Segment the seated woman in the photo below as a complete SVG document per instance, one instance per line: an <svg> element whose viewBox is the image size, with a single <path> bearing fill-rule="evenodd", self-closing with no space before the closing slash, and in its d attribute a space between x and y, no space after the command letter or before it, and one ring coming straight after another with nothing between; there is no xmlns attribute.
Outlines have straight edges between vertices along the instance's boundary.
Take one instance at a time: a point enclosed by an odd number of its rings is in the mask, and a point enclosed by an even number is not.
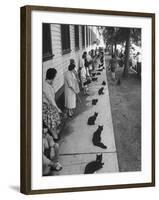
<svg viewBox="0 0 159 200"><path fill-rule="evenodd" d="M47 126L43 122L43 134L42 138L43 154L43 158L42 156L43 162L43 175L47 175L50 174L51 170L53 170L60 171L62 168L61 164L58 162L59 154L59 144L54 142L53 138L49 133Z"/></svg>
<svg viewBox="0 0 159 200"><path fill-rule="evenodd" d="M58 134L60 130L61 119L60 115L61 111L56 104L55 99L55 93L53 85L53 82L56 76L57 72L57 70L53 68L49 68L46 73L46 79L44 83L43 84L43 120L46 125L49 129L54 139L58 139Z"/></svg>

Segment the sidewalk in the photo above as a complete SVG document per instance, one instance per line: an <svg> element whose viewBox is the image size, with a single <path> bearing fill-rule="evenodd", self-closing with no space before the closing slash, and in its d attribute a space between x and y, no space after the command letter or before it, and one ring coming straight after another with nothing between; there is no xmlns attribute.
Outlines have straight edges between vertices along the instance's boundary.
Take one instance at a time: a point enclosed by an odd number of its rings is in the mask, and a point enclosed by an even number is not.
<svg viewBox="0 0 159 200"><path fill-rule="evenodd" d="M105 68L98 77L98 82L92 82L89 86L89 96L84 97L81 93L80 95L82 102L77 104L76 112L74 117L68 120L64 129L61 134L60 147L60 155L59 162L62 164L63 168L60 172L56 172L56 174L60 175L83 174L86 165L90 162L96 159L96 153L103 153L103 160L104 164L103 168L96 172L98 173L115 172L119 172L117 157L115 142L114 135L112 120L110 105L108 86L104 86L104 95L98 95L98 91L102 86L103 79L107 84L106 72ZM102 141L107 147L107 149L103 149L99 147L93 145L92 141L92 137L98 126L99 125L104 125L103 130L101 135ZM94 126L87 125L87 121L89 117L95 113L93 112L98 112L98 116ZM98 102L96 105L92 105L92 99L98 98Z"/></svg>
<svg viewBox="0 0 159 200"><path fill-rule="evenodd" d="M141 126L141 78L134 72L130 68L128 78L125 78L122 76L123 72L123 67L118 67L116 71L116 75L120 78L121 82L120 86L113 84L111 78L111 72L107 73L108 86L110 95L109 96L111 104L112 122L113 120L114 133L116 145L119 170L120 172L124 172L141 171L142 167L141 162L142 158L141 151L141 136L142 138L141 131L142 127ZM109 55L106 56L107 66L110 59Z"/></svg>

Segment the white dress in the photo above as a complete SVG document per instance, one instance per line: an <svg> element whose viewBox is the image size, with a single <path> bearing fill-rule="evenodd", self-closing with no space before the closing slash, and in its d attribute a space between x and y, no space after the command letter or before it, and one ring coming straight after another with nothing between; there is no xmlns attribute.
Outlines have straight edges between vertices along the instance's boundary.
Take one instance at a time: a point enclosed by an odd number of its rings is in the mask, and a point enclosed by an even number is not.
<svg viewBox="0 0 159 200"><path fill-rule="evenodd" d="M64 79L65 96L65 107L69 109L73 109L76 108L76 96L75 92L70 88L73 88L76 92L76 78L73 72L69 71L68 70L65 74Z"/></svg>
<svg viewBox="0 0 159 200"><path fill-rule="evenodd" d="M50 104L56 107L55 98L55 92L53 86L52 86L45 81L43 84L43 102L46 102L47 104L51 103Z"/></svg>

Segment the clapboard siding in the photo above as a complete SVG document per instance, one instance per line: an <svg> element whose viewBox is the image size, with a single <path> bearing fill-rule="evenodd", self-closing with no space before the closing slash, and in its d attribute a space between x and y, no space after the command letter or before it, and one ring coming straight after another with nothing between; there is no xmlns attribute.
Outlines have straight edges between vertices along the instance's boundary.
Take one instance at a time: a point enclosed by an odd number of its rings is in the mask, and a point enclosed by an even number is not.
<svg viewBox="0 0 159 200"><path fill-rule="evenodd" d="M83 51L87 51L94 47L92 46L88 46L90 47L84 48L82 46L82 30L80 25L79 28L79 48L77 51L75 48L75 40L74 25L71 25L69 26L70 30L70 44L71 52L67 54L62 54L61 35L61 28L60 24L51 24L51 37L52 49L54 56L51 60L43 62L43 80L45 80L45 78L46 72L48 68L53 68L57 69L57 75L54 81L54 88L56 93L63 85L64 83L64 74L68 68L69 62L70 64L70 59L74 59L77 69L78 69L81 64L80 62Z"/></svg>

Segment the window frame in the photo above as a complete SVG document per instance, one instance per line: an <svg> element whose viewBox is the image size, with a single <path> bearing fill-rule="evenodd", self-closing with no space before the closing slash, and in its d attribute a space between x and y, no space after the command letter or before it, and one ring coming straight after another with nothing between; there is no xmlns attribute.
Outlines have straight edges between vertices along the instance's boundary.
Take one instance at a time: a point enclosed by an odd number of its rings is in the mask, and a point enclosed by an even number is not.
<svg viewBox="0 0 159 200"><path fill-rule="evenodd" d="M82 40L82 48L85 48L86 41L85 40L85 26L83 25L81 26Z"/></svg>
<svg viewBox="0 0 159 200"><path fill-rule="evenodd" d="M43 23L42 26L42 58L43 62L50 60L53 58L54 54L53 55L52 44L51 29L51 24L47 23ZM46 38L47 37L48 37L48 41L45 37L44 39L44 33ZM48 43L44 46L44 42Z"/></svg>
<svg viewBox="0 0 159 200"><path fill-rule="evenodd" d="M71 52L71 47L70 32L70 25L68 24L62 24L60 25L61 37L61 43L62 55L63 55L67 54Z"/></svg>
<svg viewBox="0 0 159 200"><path fill-rule="evenodd" d="M74 41L75 41L75 51L76 51L80 49L80 42L79 42L79 25L74 25ZM77 27L77 30L76 30ZM76 31L78 31L76 32ZM77 41L78 41L78 42ZM77 44L78 43L78 44Z"/></svg>
<svg viewBox="0 0 159 200"><path fill-rule="evenodd" d="M89 30L87 25L86 27L86 47L90 46L89 45L89 34L88 36Z"/></svg>

